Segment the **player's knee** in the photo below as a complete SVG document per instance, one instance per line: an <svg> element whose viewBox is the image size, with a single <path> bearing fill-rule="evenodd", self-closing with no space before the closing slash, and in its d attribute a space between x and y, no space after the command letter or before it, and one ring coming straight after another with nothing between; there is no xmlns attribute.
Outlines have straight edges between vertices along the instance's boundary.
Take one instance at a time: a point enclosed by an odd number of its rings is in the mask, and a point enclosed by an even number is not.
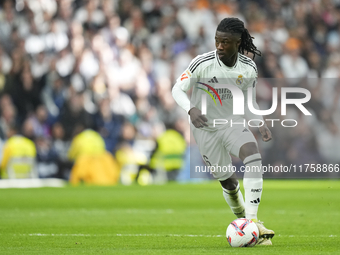
<svg viewBox="0 0 340 255"><path fill-rule="evenodd" d="M247 143L241 146L240 150L239 157L243 162L245 158L254 154L260 153L259 152L259 151L256 143L252 142L248 143Z"/></svg>
<svg viewBox="0 0 340 255"><path fill-rule="evenodd" d="M234 178L229 178L223 181L220 181L221 184L223 188L224 188L228 190L235 190L237 188L238 184L238 180Z"/></svg>

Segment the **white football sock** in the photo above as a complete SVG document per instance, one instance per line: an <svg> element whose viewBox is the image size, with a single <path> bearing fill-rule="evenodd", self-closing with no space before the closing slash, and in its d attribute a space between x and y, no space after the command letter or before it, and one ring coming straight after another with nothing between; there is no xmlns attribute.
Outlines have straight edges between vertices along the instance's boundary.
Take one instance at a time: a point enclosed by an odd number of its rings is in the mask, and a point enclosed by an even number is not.
<svg viewBox="0 0 340 255"><path fill-rule="evenodd" d="M246 170L244 174L243 183L245 191L245 210L247 219L257 219L257 215L258 209L260 203L262 192L263 183L262 172L262 164L261 155L258 153L247 157L243 160L246 168Z"/></svg>
<svg viewBox="0 0 340 255"><path fill-rule="evenodd" d="M233 213L239 218L244 218L245 216L245 211L244 202L242 194L240 190L239 184L238 184L235 190L228 190L222 187L223 191L223 195L226 201L230 207Z"/></svg>

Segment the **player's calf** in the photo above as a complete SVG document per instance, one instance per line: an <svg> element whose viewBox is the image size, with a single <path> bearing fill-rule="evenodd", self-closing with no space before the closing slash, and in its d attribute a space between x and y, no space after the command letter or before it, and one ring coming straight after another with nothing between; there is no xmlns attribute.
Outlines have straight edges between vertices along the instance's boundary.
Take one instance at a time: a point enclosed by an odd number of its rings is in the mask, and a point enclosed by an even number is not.
<svg viewBox="0 0 340 255"><path fill-rule="evenodd" d="M239 218L244 218L245 216L245 210L243 196L240 190L240 187L238 182L236 178L229 178L229 179L222 181L220 181L222 186L223 191L223 195L226 201L230 207L233 213Z"/></svg>

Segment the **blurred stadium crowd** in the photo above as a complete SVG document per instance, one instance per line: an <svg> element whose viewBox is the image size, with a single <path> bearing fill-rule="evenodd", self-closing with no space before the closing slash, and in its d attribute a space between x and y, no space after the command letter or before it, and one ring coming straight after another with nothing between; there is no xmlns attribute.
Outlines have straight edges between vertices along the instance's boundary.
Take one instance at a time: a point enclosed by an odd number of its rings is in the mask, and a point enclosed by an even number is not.
<svg viewBox="0 0 340 255"><path fill-rule="evenodd" d="M91 128L99 133L104 140L106 150L115 156L124 148L133 148L137 144L145 151L151 151L155 143L143 143L143 141L154 141L170 127L183 134L189 149L192 145L187 115L174 101L171 94L171 89L176 80L195 56L214 49L214 36L217 25L223 18L233 16L243 20L254 39L254 43L262 52L262 57L254 58L259 70L258 101L261 109L269 109L272 101L271 86L294 86L307 88L313 95L308 107L314 116L305 116L296 108L290 108L287 116L280 116L280 111L269 117L278 119L293 118L300 124L295 128L283 128L280 124L271 129L274 139L270 144L259 143L264 163L278 164L323 163L340 163L340 101L340 88L339 84L340 68L340 0L305 0L301 1L285 0L230 1L198 0L87 0L5 0L1 2L0 17L0 137L2 146L10 136L17 132L35 142L40 177L57 176L67 178L58 172L68 160L67 155L73 137L85 129ZM136 163L137 156L132 154L124 162Z"/></svg>

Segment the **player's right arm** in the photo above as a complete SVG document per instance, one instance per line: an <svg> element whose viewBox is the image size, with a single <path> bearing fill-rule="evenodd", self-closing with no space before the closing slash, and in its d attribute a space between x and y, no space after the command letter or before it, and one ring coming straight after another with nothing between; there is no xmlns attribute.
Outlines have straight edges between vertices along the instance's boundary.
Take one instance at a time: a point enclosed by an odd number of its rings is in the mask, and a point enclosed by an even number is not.
<svg viewBox="0 0 340 255"><path fill-rule="evenodd" d="M195 68L195 63L199 60L200 56L199 56L194 59L190 63L188 68L183 72L177 80L172 90L172 95L177 104L183 108L189 115L191 121L196 128L201 128L199 127L207 126L206 122L208 121L206 117L201 114L201 110L192 105L188 97L186 92L191 88L193 83L189 80L193 78L199 79L199 68Z"/></svg>

